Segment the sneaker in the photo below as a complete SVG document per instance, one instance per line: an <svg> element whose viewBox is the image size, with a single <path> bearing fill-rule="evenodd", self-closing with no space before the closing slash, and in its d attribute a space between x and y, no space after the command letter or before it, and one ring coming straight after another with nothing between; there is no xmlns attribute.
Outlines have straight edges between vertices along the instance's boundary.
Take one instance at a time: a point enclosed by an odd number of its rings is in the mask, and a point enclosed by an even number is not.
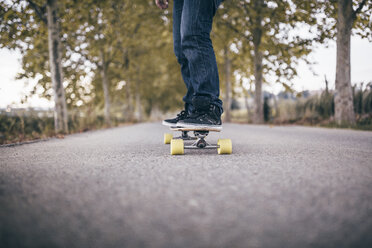
<svg viewBox="0 0 372 248"><path fill-rule="evenodd" d="M199 128L203 129L204 128L213 128L222 129L221 112L220 108L214 104L210 104L208 109L195 109L187 118L178 121L177 126L182 127Z"/></svg>
<svg viewBox="0 0 372 248"><path fill-rule="evenodd" d="M188 116L187 112L184 110L182 110L175 118L163 120L162 124L166 126L170 126L173 127L177 126L177 123L182 120L186 119Z"/></svg>

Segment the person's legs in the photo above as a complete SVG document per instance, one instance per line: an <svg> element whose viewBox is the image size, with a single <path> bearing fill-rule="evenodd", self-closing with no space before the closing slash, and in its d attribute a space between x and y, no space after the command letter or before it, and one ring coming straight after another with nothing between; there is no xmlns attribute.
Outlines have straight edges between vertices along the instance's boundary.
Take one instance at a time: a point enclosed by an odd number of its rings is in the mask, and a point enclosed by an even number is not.
<svg viewBox="0 0 372 248"><path fill-rule="evenodd" d="M168 126L175 126L179 121L183 120L189 116L193 110L192 103L192 98L194 94L194 91L191 83L190 74L187 58L185 56L182 51L181 40L181 35L180 31L181 27L181 23L182 11L184 3L184 0L174 0L173 13L173 33L174 51L178 61L181 67L181 71L182 77L187 89L187 94L182 98L185 103L185 110L183 110L174 118L167 119L163 120L162 124Z"/></svg>
<svg viewBox="0 0 372 248"><path fill-rule="evenodd" d="M221 128L222 101L219 98L219 79L216 59L210 37L212 26L213 18L219 5L222 0L184 0L181 21L181 43L182 51L187 59L189 67L192 86L194 90L194 95L192 99L194 110L192 114L186 118L177 122L177 126L185 127L200 128L200 129L213 127L216 128Z"/></svg>
<svg viewBox="0 0 372 248"><path fill-rule="evenodd" d="M194 94L194 90L191 81L188 61L183 52L182 53L181 38L181 20L183 9L184 4L184 0L174 0L173 13L173 32L174 52L181 67L181 71L182 77L187 89L187 94L182 98L185 103L185 109L188 113L192 111L192 98Z"/></svg>
<svg viewBox="0 0 372 248"><path fill-rule="evenodd" d="M221 114L222 112L222 102L219 98L219 81L218 70L215 55L210 37L210 34L212 27L213 18L219 5L222 0L186 0L180 1L174 0L175 5L179 6L180 2L183 2L181 21L181 27L180 32L182 53L186 58L188 63L190 79L194 93L193 99L194 107L197 108L199 103L209 106L208 102L209 102L219 107Z"/></svg>

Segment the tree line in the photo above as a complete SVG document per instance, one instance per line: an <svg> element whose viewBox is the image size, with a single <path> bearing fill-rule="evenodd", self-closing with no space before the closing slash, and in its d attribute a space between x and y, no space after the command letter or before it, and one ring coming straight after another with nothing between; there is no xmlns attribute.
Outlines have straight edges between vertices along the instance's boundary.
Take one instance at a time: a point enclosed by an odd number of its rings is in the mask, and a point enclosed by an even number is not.
<svg viewBox="0 0 372 248"><path fill-rule="evenodd" d="M163 111L172 110L182 105L180 100L185 91L173 51L172 38L172 10L162 11L156 8L153 0L140 0L136 1L118 0L101 1L97 0L15 0L11 1L1 0L0 17L0 48L18 49L22 55L22 69L17 76L18 79L29 78L38 78L34 93L55 101L54 116L56 132L68 133L68 112L72 109L88 105L92 112L96 109L103 110L106 124L111 125L111 113L116 106L127 115L137 114L136 118L142 120L142 114L149 114L156 109ZM372 40L371 29L372 1L368 0L226 0L220 7L215 18L212 36L220 71L226 121L230 120L230 108L233 98L238 94L247 94L247 87L254 93L254 123L264 122L262 85L270 80L283 85L286 90L292 91L292 80L297 74L296 67L301 60L309 63L308 56L317 44L326 43L331 40L336 40L337 50L336 86L334 99L335 109L334 118L339 123L355 123L355 116L350 71L350 38L352 34Z"/></svg>

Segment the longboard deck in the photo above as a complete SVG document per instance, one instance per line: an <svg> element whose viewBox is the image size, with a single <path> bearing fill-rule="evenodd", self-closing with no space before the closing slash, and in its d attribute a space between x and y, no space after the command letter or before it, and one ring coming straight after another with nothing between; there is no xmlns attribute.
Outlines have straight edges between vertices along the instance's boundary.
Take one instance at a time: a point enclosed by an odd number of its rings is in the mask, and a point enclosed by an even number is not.
<svg viewBox="0 0 372 248"><path fill-rule="evenodd" d="M222 127L216 128L210 127L206 128L208 127L196 127L198 128L192 127L170 127L170 130L175 131L207 131L220 132L222 129Z"/></svg>

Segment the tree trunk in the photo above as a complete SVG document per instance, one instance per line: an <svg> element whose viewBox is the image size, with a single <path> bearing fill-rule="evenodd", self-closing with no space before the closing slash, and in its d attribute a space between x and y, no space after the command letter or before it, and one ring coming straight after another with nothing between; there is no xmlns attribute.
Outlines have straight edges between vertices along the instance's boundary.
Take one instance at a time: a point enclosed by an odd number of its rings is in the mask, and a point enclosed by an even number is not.
<svg viewBox="0 0 372 248"><path fill-rule="evenodd" d="M105 60L104 53L101 49L101 59L102 65L101 72L102 84L104 96L104 112L105 122L107 126L111 126L110 109L110 103L109 90L108 83L107 66L108 66L106 61Z"/></svg>
<svg viewBox="0 0 372 248"><path fill-rule="evenodd" d="M262 81L263 80L262 69L263 57L260 48L262 37L262 20L261 13L263 6L263 0L256 0L254 3L254 7L256 11L256 16L254 20L254 29L252 34L254 49L254 66L255 88L255 114L253 120L254 123L259 124L264 123L263 106Z"/></svg>
<svg viewBox="0 0 372 248"><path fill-rule="evenodd" d="M224 59L225 79L225 98L224 100L225 106L224 110L225 114L225 122L230 122L231 120L231 61L229 57L229 52L228 47L225 47L224 52Z"/></svg>
<svg viewBox="0 0 372 248"><path fill-rule="evenodd" d="M65 93L63 85L63 74L61 62L61 43L59 33L60 29L58 21L57 0L47 0L47 17L48 37L49 55L50 65L51 77L53 88L55 106L54 109L54 117L55 133L68 133L68 117L66 101L65 97Z"/></svg>
<svg viewBox="0 0 372 248"><path fill-rule="evenodd" d="M255 87L255 114L253 120L254 123L259 124L264 122L263 109L263 104L262 83L262 77L263 79L262 72L262 54L259 50L257 46L254 49L254 67Z"/></svg>
<svg viewBox="0 0 372 248"><path fill-rule="evenodd" d="M245 92L244 95L245 106L247 110L247 120L250 121L252 117L251 108L249 105L249 101L248 98L249 92ZM245 91L244 88L243 90Z"/></svg>
<svg viewBox="0 0 372 248"><path fill-rule="evenodd" d="M345 123L351 124L355 124L355 116L353 104L353 97L351 84L350 65L350 40L353 21L353 17L352 0L339 0L338 3L337 32L337 55L336 76L335 89L336 87L335 102L335 119L338 124Z"/></svg>
<svg viewBox="0 0 372 248"><path fill-rule="evenodd" d="M133 105L134 107L133 100L133 96L131 90L131 86L130 88L131 81L129 80L127 80L125 93L126 93L126 105L125 109L126 117L126 121L134 122L134 112Z"/></svg>
<svg viewBox="0 0 372 248"><path fill-rule="evenodd" d="M136 104L136 109L135 114L136 112L136 118L138 122L142 122L143 118L142 114L141 97L140 93L137 89L136 94L135 100Z"/></svg>
<svg viewBox="0 0 372 248"><path fill-rule="evenodd" d="M135 114L136 119L138 122L142 122L143 118L142 111L141 99L140 88L140 80L141 79L137 78L138 80L135 85L135 109L136 107ZM137 68L137 75L141 75L139 74L140 72L138 66Z"/></svg>

